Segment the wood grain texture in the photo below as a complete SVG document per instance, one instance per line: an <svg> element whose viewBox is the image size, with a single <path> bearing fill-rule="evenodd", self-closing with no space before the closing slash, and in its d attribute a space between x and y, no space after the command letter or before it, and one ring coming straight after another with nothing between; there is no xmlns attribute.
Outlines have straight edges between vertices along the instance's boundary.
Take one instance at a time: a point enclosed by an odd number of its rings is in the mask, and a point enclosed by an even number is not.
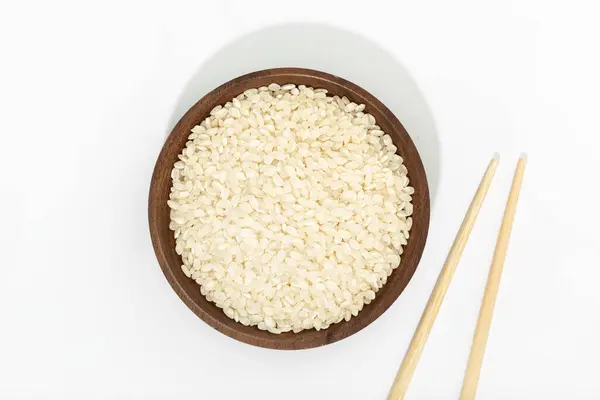
<svg viewBox="0 0 600 400"><path fill-rule="evenodd" d="M470 235L497 168L498 161L495 157L489 164L460 227L428 302L400 367L388 396L388 400L400 400L404 398L410 382L440 308L447 292L457 266Z"/></svg>
<svg viewBox="0 0 600 400"><path fill-rule="evenodd" d="M415 272L424 248L428 232L430 213L430 203L428 185L421 159L413 142L404 128L392 112L373 96L358 86L339 77L318 71L298 68L275 68L251 73L232 80L220 86L201 99L182 117L167 139L158 157L150 185L148 212L151 237L157 258L167 280L184 303L201 319L217 330L237 340L261 347L286 350L313 348L338 341L355 333L367 326L387 310L402 292ZM411 186L416 190L413 196L413 225L410 239L405 247L400 266L396 269L371 303L349 321L331 325L328 329L317 331L313 329L295 333L290 332L277 335L262 331L255 327L247 327L228 318L223 311L201 295L198 284L185 276L181 269L181 258L175 251L175 241L173 233L168 227L170 219L167 203L171 185L170 173L178 155L184 147L191 129L209 115L211 109L230 100L247 89L265 86L274 82L280 84L293 83L327 89L331 95L346 96L354 102L366 104L365 113L371 113L385 132L391 136L407 167Z"/></svg>
<svg viewBox="0 0 600 400"><path fill-rule="evenodd" d="M522 156L518 161L500 229L489 273L485 291L479 315L460 397L461 400L473 400L476 393L490 328L497 295L499 288L504 263L511 233L521 186L523 179L526 160Z"/></svg>

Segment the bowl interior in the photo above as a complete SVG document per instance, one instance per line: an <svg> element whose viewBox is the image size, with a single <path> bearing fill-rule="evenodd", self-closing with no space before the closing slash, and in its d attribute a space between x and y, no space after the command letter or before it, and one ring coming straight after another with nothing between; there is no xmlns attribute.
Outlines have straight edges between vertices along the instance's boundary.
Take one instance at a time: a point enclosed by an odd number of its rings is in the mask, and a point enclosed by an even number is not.
<svg viewBox="0 0 600 400"><path fill-rule="evenodd" d="M278 68L255 72L237 78L222 85L197 102L179 121L166 141L158 158L152 178L149 199L149 222L153 245L162 270L172 287L186 305L200 318L217 330L237 340L262 347L278 349L300 349L321 346L340 340L357 332L375 320L392 304L405 288L415 271L423 251L428 231L430 210L429 190L422 162L413 142L397 118L376 98L358 86L339 77L318 71L295 68ZM247 327L228 318L220 308L208 301L200 292L198 284L185 276L181 269L181 258L175 251L174 233L169 229L170 215L167 203L171 185L170 172L186 142L192 128L206 118L216 105L223 104L247 89L265 86L274 82L281 84L292 83L327 89L330 95L346 96L357 104L364 103L366 107L364 112L372 114L385 132L391 136L407 168L411 186L416 190L413 196L413 226L399 266L392 274L372 302L364 307L362 311L348 322L343 321L319 332L313 329L295 333L289 332L277 335L251 327Z"/></svg>

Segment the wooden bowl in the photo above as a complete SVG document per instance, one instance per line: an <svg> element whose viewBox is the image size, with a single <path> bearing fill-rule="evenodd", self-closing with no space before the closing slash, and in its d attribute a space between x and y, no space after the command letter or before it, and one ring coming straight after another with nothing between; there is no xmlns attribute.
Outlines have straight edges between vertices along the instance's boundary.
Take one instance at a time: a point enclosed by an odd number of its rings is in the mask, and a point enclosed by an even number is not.
<svg viewBox="0 0 600 400"><path fill-rule="evenodd" d="M201 319L217 330L237 340L261 347L277 349L303 349L321 346L346 338L367 326L387 310L405 288L415 271L423 251L428 231L430 214L430 202L427 180L422 162L413 142L402 125L387 107L365 90L350 82L336 76L313 70L294 68L276 68L251 73L232 80L215 89L200 100L182 117L167 139L158 158L152 178L149 196L149 222L152 241L158 261L167 280L184 303ZM366 104L365 113L371 113L385 132L391 136L407 168L411 186L416 190L413 196L413 224L410 237L404 251L400 265L392 274L372 302L364 307L362 311L348 322L343 321L324 330L317 331L313 329L295 333L289 332L277 335L251 327L247 327L227 317L222 310L204 297L195 281L186 277L181 269L181 258L176 252L173 232L169 228L170 214L167 202L172 184L170 174L178 155L184 147L191 129L205 119L216 105L223 104L248 89L267 85L274 82L281 84L292 83L327 89L330 95L347 96L353 102Z"/></svg>

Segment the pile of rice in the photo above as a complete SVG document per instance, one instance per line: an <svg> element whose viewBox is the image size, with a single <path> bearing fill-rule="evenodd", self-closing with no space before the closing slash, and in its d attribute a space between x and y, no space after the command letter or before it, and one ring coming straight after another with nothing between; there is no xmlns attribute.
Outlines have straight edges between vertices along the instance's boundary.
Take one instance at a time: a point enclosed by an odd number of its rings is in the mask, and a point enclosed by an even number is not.
<svg viewBox="0 0 600 400"><path fill-rule="evenodd" d="M247 326L256 325L259 329L277 333L315 328L319 330L357 315L365 304L370 303L398 265L412 225L412 187L408 186L407 170L390 137L381 130L372 115L363 112L365 105L352 103L346 97L328 96L326 90L291 84L273 85L247 90L223 106L214 107L208 118L194 128L172 171L172 187L168 204L171 209L170 228L174 231L177 253L182 256L184 274L199 283L201 293L223 310L227 316Z"/></svg>

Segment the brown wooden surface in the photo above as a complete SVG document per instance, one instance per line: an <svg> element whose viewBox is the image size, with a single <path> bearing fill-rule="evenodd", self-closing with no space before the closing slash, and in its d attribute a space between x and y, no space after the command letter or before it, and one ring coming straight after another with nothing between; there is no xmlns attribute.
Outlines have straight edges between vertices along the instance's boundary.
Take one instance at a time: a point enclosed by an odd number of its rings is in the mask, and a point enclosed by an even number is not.
<svg viewBox="0 0 600 400"><path fill-rule="evenodd" d="M167 139L158 157L151 182L149 197L149 221L151 237L157 258L164 274L172 287L185 304L201 319L217 330L237 340L261 347L277 349L303 349L321 346L346 338L364 328L385 312L402 292L415 272L424 248L428 232L430 213L430 201L426 175L419 155L411 139L404 128L392 112L373 96L358 86L339 77L318 71L298 68L275 68L251 73L232 80L220 86L201 99L182 117ZM313 329L295 333L290 332L277 335L251 327L244 326L227 317L222 310L201 295L199 285L193 280L186 277L181 269L182 260L175 252L175 241L173 233L168 227L170 219L167 203L171 185L170 173L178 155L185 146L191 129L205 118L216 105L223 104L247 89L265 86L274 82L280 84L292 83L327 89L330 95L346 96L357 104L364 103L366 107L364 112L372 114L385 132L391 136L408 169L410 184L415 190L413 197L413 224L410 238L404 249L400 266L395 270L372 302L348 322L344 321L331 325L328 329L317 331Z"/></svg>

